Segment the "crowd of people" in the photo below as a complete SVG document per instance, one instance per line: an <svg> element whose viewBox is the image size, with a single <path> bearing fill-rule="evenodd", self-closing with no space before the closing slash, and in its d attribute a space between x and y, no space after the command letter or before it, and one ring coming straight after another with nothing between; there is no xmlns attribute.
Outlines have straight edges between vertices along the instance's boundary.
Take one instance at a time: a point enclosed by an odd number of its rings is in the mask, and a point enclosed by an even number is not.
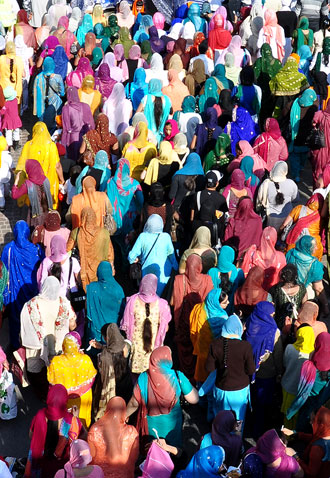
<svg viewBox="0 0 330 478"><path fill-rule="evenodd" d="M0 350L0 405L6 398L6 384L11 372L45 404L31 421L29 453L25 461L24 478L106 478L161 477L330 478L330 337L325 320L330 316L325 284L328 274L325 265L330 254L329 229L330 173L330 7L325 0L245 0L181 2L141 0L113 2L88 0L0 0L0 212L7 215L9 194L27 214L13 226L13 240L3 245L0 264L0 322L8 322L9 348ZM198 430L197 415L208 430L192 448L188 446L183 416ZM23 144L21 127L33 125L31 138ZM6 463L0 459L0 477L12 476ZM307 179L301 192L302 176Z"/></svg>

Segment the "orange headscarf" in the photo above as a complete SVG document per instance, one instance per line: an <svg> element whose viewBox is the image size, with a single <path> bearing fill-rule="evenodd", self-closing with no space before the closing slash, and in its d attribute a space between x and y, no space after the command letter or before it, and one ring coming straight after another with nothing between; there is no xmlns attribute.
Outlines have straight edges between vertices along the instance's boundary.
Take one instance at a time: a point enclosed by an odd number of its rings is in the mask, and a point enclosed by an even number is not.
<svg viewBox="0 0 330 478"><path fill-rule="evenodd" d="M132 12L136 18L138 14L138 13L144 14L145 13L145 9L144 2L142 7L139 13L138 10L137 12L137 2L140 0L135 0L132 7Z"/></svg>

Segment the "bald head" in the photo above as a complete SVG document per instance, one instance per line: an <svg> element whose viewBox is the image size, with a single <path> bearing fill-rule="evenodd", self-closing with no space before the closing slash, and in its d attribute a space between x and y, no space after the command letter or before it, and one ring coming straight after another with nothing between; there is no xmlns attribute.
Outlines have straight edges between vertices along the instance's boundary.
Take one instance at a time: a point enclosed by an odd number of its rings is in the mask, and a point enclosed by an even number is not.
<svg viewBox="0 0 330 478"><path fill-rule="evenodd" d="M314 323L316 320L319 312L319 308L317 304L313 302L310 301L306 301L301 308L299 313L298 316L298 322L301 324L305 323L310 325Z"/></svg>

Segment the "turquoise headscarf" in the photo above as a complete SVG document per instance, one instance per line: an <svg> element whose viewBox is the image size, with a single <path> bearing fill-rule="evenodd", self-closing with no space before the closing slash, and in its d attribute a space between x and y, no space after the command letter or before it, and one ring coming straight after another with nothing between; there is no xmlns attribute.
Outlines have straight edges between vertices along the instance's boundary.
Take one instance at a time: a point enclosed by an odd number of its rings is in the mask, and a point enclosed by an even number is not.
<svg viewBox="0 0 330 478"><path fill-rule="evenodd" d="M103 52L101 48L99 47L95 47L92 54L92 59L91 64L95 67L99 66L99 65L103 58Z"/></svg>
<svg viewBox="0 0 330 478"><path fill-rule="evenodd" d="M199 103L199 108L201 113L202 113L206 112L207 108L212 107L216 104L217 104L219 100L219 96L217 90L218 89L217 84L214 78L212 77L207 79L205 83L204 94L200 96Z"/></svg>
<svg viewBox="0 0 330 478"><path fill-rule="evenodd" d="M238 339L240 340L243 333L243 326L241 321L238 317L237 315L233 314L226 320L222 328L222 332L221 335L222 337L231 339L232 338Z"/></svg>
<svg viewBox="0 0 330 478"><path fill-rule="evenodd" d="M44 76L49 76L52 74L54 74L56 65L52 57L48 56L44 59L42 67L42 72Z"/></svg>
<svg viewBox="0 0 330 478"><path fill-rule="evenodd" d="M245 178L246 182L247 181L251 178L251 186L253 186L258 185L260 181L258 177L254 174L253 173L254 159L250 156L245 156L241 161L240 165L240 169L244 172Z"/></svg>
<svg viewBox="0 0 330 478"><path fill-rule="evenodd" d="M233 82L232 81L227 79L225 75L226 69L225 71L225 66L221 64L217 64L219 65L216 65L213 74L212 72L212 76L216 77L218 80L219 81L221 82L225 89L229 89L232 90L234 86Z"/></svg>
<svg viewBox="0 0 330 478"><path fill-rule="evenodd" d="M170 100L167 96L162 93L162 81L159 79L151 79L148 85L148 91L144 113L148 123L149 127L153 132L156 136L158 143L161 138L161 134L164 130L165 122L167 121L171 108L171 104ZM154 104L153 97L162 97L166 100L163 104L163 111L160 123L158 129L156 124L154 112Z"/></svg>
<svg viewBox="0 0 330 478"><path fill-rule="evenodd" d="M87 14L85 14L83 18L82 24L79 27L77 31L77 40L80 46L83 47L85 43L85 37L87 33L92 32L93 32L93 20L91 15Z"/></svg>
<svg viewBox="0 0 330 478"><path fill-rule="evenodd" d="M317 98L317 96L314 90L310 88L307 88L300 97L295 100L292 106L290 116L290 121L292 129L292 133L291 136L293 142L298 134L299 128L301 111L301 107L309 107L313 105Z"/></svg>
<svg viewBox="0 0 330 478"><path fill-rule="evenodd" d="M220 287L221 283L221 280L219 276L219 271L222 273L227 273L231 272L230 278L230 282L233 283L237 277L238 271L234 264L235 256L235 252L233 248L226 245L221 248L218 258L217 266L210 269L208 273L212 279L215 288Z"/></svg>
<svg viewBox="0 0 330 478"><path fill-rule="evenodd" d="M310 74L310 65L313 58L313 56L310 47L306 45L302 45L299 49L297 53L299 55L300 59L299 66L299 70L305 75L308 80L309 84L313 84Z"/></svg>
<svg viewBox="0 0 330 478"><path fill-rule="evenodd" d="M206 297L204 304L205 310L207 314L207 319L212 332L213 338L217 338L221 336L221 333L224 322L227 320L228 316L227 312L220 306L220 297L222 290L221 288L217 288L210 291Z"/></svg>
<svg viewBox="0 0 330 478"><path fill-rule="evenodd" d="M101 178L99 191L104 192L107 188L107 183L111 176L111 171L108 166L109 166L109 162L107 153L101 149L95 156L94 168L103 171ZM76 181L76 190L78 194L82 192L82 180L87 174L89 170L89 166L86 166L82 171L78 177Z"/></svg>
<svg viewBox="0 0 330 478"><path fill-rule="evenodd" d="M185 113L194 113L196 108L196 101L194 97L195 96L186 96L183 101L182 104L182 112Z"/></svg>
<svg viewBox="0 0 330 478"><path fill-rule="evenodd" d="M311 283L316 282L322 280L323 276L323 267L322 263L312 256L312 251L315 240L312 236L304 235L298 240L294 249L291 249L287 252L286 257L287 263L292 263L296 265L298 273L298 282L302 284L306 287Z"/></svg>
<svg viewBox="0 0 330 478"><path fill-rule="evenodd" d="M196 32L201 32L206 33L206 22L201 16L200 8L199 4L195 3L192 3L189 8L187 17L184 21L183 23L192 22L195 28Z"/></svg>

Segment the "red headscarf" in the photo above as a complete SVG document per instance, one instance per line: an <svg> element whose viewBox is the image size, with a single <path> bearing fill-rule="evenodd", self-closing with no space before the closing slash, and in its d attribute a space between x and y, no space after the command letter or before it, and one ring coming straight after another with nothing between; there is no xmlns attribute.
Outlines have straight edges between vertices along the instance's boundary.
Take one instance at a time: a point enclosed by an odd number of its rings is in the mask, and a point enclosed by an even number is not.
<svg viewBox="0 0 330 478"><path fill-rule="evenodd" d="M232 37L229 31L224 29L225 22L223 16L220 14L216 14L214 17L214 29L209 32L209 45L212 50L218 49L223 50L228 47L231 42Z"/></svg>
<svg viewBox="0 0 330 478"><path fill-rule="evenodd" d="M307 201L306 206L310 208L313 212L301 218L299 218L293 229L291 229L286 239L287 244L296 244L303 230L307 228L312 225L312 223L316 222L321 220L320 212L323 206L324 200L323 196L319 193L311 195L311 198Z"/></svg>
<svg viewBox="0 0 330 478"><path fill-rule="evenodd" d="M28 176L28 181L39 186L43 184L46 178L43 171L42 167L38 161L33 159L28 159L26 162L25 166L25 170Z"/></svg>
<svg viewBox="0 0 330 478"><path fill-rule="evenodd" d="M239 288L237 290L234 297L234 305L246 305L255 306L258 302L267 300L268 292L263 289L264 275L264 271L260 266L255 266L250 270L246 279L243 285Z"/></svg>

